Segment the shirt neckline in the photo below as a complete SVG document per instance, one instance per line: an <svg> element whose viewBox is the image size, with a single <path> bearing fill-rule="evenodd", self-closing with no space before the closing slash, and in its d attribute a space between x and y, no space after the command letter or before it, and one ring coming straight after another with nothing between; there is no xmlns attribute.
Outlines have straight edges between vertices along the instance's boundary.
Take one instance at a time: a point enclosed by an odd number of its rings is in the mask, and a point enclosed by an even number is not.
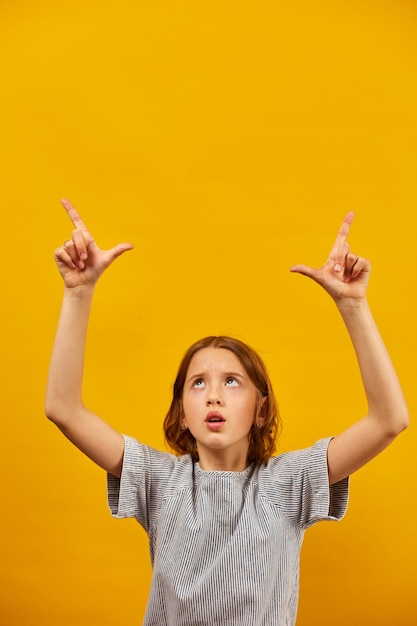
<svg viewBox="0 0 417 626"><path fill-rule="evenodd" d="M195 462L195 470L197 475L204 476L223 477L221 476L228 477L245 478L250 475L253 470L253 464L251 464L242 471L220 470L205 470L201 468L198 462Z"/></svg>

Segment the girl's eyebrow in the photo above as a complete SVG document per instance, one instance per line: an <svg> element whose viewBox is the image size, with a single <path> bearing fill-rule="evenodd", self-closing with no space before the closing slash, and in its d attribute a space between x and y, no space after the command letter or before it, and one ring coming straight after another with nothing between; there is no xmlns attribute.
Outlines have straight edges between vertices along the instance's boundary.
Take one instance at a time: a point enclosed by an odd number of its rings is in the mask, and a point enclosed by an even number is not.
<svg viewBox="0 0 417 626"><path fill-rule="evenodd" d="M225 372L224 376L225 375L226 377L230 377L243 378L241 379L245 378L245 376L244 374L231 371L232 372Z"/></svg>
<svg viewBox="0 0 417 626"><path fill-rule="evenodd" d="M245 379L245 375L241 373L230 371L224 371L226 372L222 372L222 374L225 378L229 377L233 377L243 379ZM203 373L193 374L188 378L186 382L190 382L195 379L202 378L206 377L206 372L201 372Z"/></svg>
<svg viewBox="0 0 417 626"><path fill-rule="evenodd" d="M199 378L203 378L205 374L203 373L199 373L201 374L193 374L186 379L186 382L189 382L195 379Z"/></svg>

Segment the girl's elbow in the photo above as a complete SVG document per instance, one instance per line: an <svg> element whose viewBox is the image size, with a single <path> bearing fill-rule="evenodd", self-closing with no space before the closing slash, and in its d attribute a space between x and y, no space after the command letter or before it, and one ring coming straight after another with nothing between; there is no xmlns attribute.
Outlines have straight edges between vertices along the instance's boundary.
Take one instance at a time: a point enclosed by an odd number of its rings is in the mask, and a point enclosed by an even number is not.
<svg viewBox="0 0 417 626"><path fill-rule="evenodd" d="M391 434L393 439L400 434L409 427L410 420L409 413L407 408L405 407L401 412L397 413L395 420L393 420L391 428Z"/></svg>
<svg viewBox="0 0 417 626"><path fill-rule="evenodd" d="M53 402L46 400L44 407L44 411L46 418L59 427L65 425L68 420L68 410L63 406L59 403Z"/></svg>
<svg viewBox="0 0 417 626"><path fill-rule="evenodd" d="M400 420L400 428L399 433L402 432L407 429L410 423L410 418L408 410L406 409L402 417L402 420Z"/></svg>
<svg viewBox="0 0 417 626"><path fill-rule="evenodd" d="M57 411L57 407L50 403L46 402L45 403L44 408L44 412L47 419L56 424L60 423L60 422L62 418L60 420L60 413L58 409Z"/></svg>

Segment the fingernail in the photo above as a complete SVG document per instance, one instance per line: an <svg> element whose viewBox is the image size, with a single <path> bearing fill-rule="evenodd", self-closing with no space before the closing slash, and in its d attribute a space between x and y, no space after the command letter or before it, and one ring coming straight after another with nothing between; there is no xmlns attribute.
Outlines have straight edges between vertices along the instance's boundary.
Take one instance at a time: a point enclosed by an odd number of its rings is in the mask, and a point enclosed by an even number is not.
<svg viewBox="0 0 417 626"><path fill-rule="evenodd" d="M85 260L87 259L87 253L83 252L82 254L81 252L80 259Z"/></svg>
<svg viewBox="0 0 417 626"><path fill-rule="evenodd" d="M334 269L337 273L338 272L340 271L342 267L341 265L342 264L336 263L334 267Z"/></svg>

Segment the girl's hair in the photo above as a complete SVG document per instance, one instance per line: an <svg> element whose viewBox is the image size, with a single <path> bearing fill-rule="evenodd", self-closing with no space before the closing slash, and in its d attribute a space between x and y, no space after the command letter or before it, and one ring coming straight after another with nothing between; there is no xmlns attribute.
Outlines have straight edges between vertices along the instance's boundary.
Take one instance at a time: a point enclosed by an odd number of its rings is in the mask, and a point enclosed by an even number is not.
<svg viewBox="0 0 417 626"><path fill-rule="evenodd" d="M263 419L260 427L253 424L249 433L248 463L266 464L274 452L276 439L281 427L281 423L274 394L267 370L262 360L254 350L240 340L226 336L209 336L198 341L189 348L182 359L174 385L172 402L164 421L164 428L165 438L169 446L179 455L190 454L194 461L198 461L198 453L196 440L188 429L181 430L183 414L182 398L185 381L189 366L194 355L203 349L208 348L226 349L235 354L258 391L257 412ZM266 399L262 406L262 399Z"/></svg>

